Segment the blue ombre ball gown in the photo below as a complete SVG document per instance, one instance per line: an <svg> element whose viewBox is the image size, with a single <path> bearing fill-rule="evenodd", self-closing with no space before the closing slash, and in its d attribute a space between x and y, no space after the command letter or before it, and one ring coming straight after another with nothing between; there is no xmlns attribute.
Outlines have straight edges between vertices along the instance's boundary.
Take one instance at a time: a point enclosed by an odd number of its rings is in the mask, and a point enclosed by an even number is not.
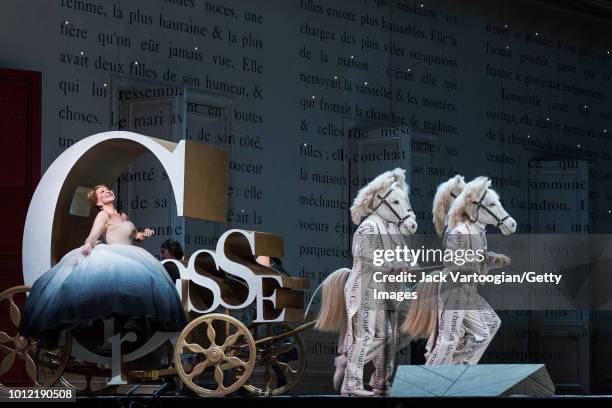
<svg viewBox="0 0 612 408"><path fill-rule="evenodd" d="M44 342L57 340L61 331L74 329L88 326L98 319L113 317L146 319L152 329L162 331L180 331L186 324L186 318L183 307L175 287L161 263L144 249L133 245L136 229L133 223L129 221L108 225L105 237L106 244L98 243L88 256L83 255L80 247L68 253L53 267L36 280L24 306L20 330L21 334Z"/></svg>

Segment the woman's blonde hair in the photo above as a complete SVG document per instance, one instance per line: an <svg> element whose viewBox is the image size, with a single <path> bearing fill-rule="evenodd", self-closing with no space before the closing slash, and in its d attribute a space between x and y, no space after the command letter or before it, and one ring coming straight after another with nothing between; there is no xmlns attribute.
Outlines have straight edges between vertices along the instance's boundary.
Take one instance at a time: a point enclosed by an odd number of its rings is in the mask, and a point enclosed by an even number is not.
<svg viewBox="0 0 612 408"><path fill-rule="evenodd" d="M98 204L98 200L97 195L96 193L99 188L108 188L106 185L102 184L98 185L88 191L87 196L88 199L92 205L93 206L99 209L101 208Z"/></svg>

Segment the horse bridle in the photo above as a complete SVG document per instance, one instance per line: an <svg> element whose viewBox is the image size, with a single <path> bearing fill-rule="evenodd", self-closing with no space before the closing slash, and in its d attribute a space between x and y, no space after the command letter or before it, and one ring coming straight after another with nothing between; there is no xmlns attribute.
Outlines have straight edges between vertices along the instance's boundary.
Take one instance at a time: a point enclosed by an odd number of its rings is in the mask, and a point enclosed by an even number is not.
<svg viewBox="0 0 612 408"><path fill-rule="evenodd" d="M397 225L398 227L406 221L410 217L410 213L414 214L416 218L415 212L409 207L407 211L409 213L405 217L401 217L395 210L392 205L388 203L386 199L395 189L391 189L383 196L378 195L380 194L376 194L376 197L381 200L379 204L373 209L373 213L384 203L397 219Z"/></svg>
<svg viewBox="0 0 612 408"><path fill-rule="evenodd" d="M489 190L487 188L478 202L472 200L472 204L474 204L477 206L476 211L476 218L472 220L470 216L470 221L473 223L477 222L479 217L479 210L482 208L492 216L497 222L496 227L500 227L506 219L507 220L511 216L507 213L503 218L500 218L483 204L483 202Z"/></svg>

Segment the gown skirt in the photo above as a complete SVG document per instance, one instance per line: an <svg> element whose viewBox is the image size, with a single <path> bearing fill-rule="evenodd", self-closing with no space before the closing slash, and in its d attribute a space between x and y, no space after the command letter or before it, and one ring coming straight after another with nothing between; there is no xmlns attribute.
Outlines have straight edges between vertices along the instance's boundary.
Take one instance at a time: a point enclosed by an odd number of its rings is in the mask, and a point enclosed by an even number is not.
<svg viewBox="0 0 612 408"><path fill-rule="evenodd" d="M42 342L57 342L62 330L71 330L89 326L96 320L113 317L122 319L143 318L152 330L174 332L182 330L187 323L186 316L176 289L162 264L147 251L134 245L114 243L96 245L88 256L83 255L80 247L68 253L53 267L35 281L24 307L19 331L22 335L36 339Z"/></svg>

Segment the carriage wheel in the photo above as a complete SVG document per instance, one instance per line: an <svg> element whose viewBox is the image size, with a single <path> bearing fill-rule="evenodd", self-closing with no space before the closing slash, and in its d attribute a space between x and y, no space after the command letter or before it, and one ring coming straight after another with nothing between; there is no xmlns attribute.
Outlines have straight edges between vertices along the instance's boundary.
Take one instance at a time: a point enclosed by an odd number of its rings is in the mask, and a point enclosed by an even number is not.
<svg viewBox="0 0 612 408"><path fill-rule="evenodd" d="M199 317L189 323L181 333L177 341L175 351L175 362L178 374L182 381L192 390L201 395L212 395L217 396L230 394L240 388L250 376L256 361L256 347L252 336L247 327L234 317L223 314L207 314ZM239 367L242 371L240 376L235 376L233 370Z"/></svg>
<svg viewBox="0 0 612 408"><path fill-rule="evenodd" d="M2 376L7 373L15 366L17 361L22 360L30 383L23 385L33 387L50 387L56 383L63 372L70 355L71 345L71 338L69 333L65 332L61 334L57 345L53 347L45 346L32 339L21 336L18 331L21 320L21 311L18 303L25 301L26 294L31 290L30 286L23 285L11 288L0 293L0 307L8 306L9 314L8 323L0 327L0 392L8 392L9 388L1 382Z"/></svg>
<svg viewBox="0 0 612 408"><path fill-rule="evenodd" d="M88 396L109 395L116 395L120 385L109 385L108 382L112 380L112 372L110 364L102 364L86 361L71 359L68 364L60 380L63 385L75 391L79 394ZM105 350L93 349L95 345L86 343L88 338L92 338L93 334L87 330L84 332L74 331L74 338L81 341L80 346L96 354L101 357L106 357L110 363L112 357L110 349ZM132 380L129 375L131 370L138 371L143 371L143 368L137 365L140 359L134 361L122 363L122 375L126 377L129 384ZM159 347L164 347L169 358L173 355L174 349L169 341ZM154 380L146 380L148 384L152 384ZM160 368L157 363L154 368ZM134 346L135 350L139 346ZM142 343L146 343L145 339Z"/></svg>
<svg viewBox="0 0 612 408"><path fill-rule="evenodd" d="M73 361L68 364L65 372L60 379L60 383L66 387L75 391L79 394L89 396L106 395L115 393L117 386L107 384L111 377L111 370L100 365L86 362L78 363Z"/></svg>
<svg viewBox="0 0 612 408"><path fill-rule="evenodd" d="M304 341L298 333L293 335L257 345L257 359L255 368L243 388L251 394L259 396L281 395L291 390L300 380L305 370L307 362L307 355ZM289 325L282 323L272 324L254 324L249 327L256 339L279 334L292 330ZM240 375L240 367L235 371Z"/></svg>

